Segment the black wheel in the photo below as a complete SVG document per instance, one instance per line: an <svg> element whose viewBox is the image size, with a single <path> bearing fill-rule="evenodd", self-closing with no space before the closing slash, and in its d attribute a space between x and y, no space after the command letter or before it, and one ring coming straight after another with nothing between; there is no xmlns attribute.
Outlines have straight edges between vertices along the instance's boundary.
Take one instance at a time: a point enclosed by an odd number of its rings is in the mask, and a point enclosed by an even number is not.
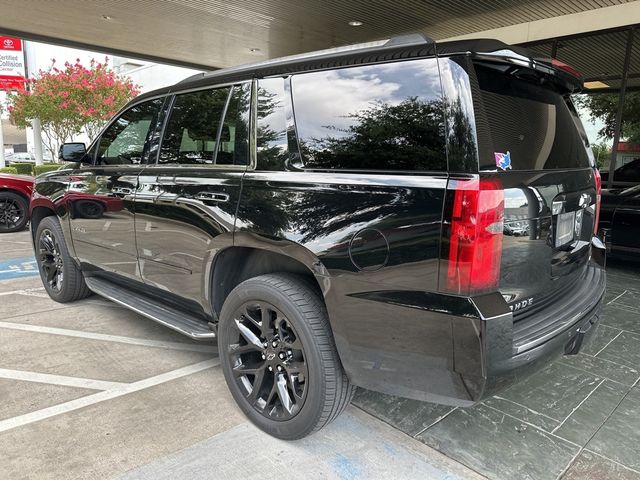
<svg viewBox="0 0 640 480"><path fill-rule="evenodd" d="M5 233L19 231L25 228L28 221L28 201L20 195L9 191L4 191L0 193L0 232Z"/></svg>
<svg viewBox="0 0 640 480"><path fill-rule="evenodd" d="M81 299L90 295L90 291L86 285L81 271L69 254L58 219L51 216L43 218L38 226L35 239L36 258L43 284L50 297L57 302L64 303Z"/></svg>
<svg viewBox="0 0 640 480"><path fill-rule="evenodd" d="M250 279L240 284L230 293L223 306L218 329L218 343L220 358L226 381L236 402L251 421L264 431L278 438L291 440L301 438L320 429L334 419L348 406L354 391L344 372L336 349L324 303L305 278L287 274L269 274Z"/></svg>

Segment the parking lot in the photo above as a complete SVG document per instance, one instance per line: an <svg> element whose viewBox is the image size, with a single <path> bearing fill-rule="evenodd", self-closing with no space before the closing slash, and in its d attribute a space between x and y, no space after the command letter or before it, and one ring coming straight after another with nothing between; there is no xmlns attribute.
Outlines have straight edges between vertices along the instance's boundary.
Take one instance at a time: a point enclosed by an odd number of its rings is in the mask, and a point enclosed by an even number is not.
<svg viewBox="0 0 640 480"><path fill-rule="evenodd" d="M454 479L471 478L520 479L640 479L640 270L620 264L610 265L604 320L592 345L583 355L565 358L520 384L471 409L457 409L391 397L360 390L346 414L320 433L298 442L283 442L267 436L249 424L234 404L224 382L213 345L191 341L121 307L95 296L75 304L61 305L50 300L40 285L27 232L0 236L0 474L0 478L232 478L273 478L276 474L289 477L304 471L306 478L415 478Z"/></svg>
<svg viewBox="0 0 640 480"><path fill-rule="evenodd" d="M128 478L272 478L277 474L291 479L303 467L309 478L384 478L394 472L405 478L462 479L480 476L353 406L322 433L301 441L288 443L270 438L248 423L234 404L220 371L214 345L194 342L121 307L95 296L75 304L63 305L51 301L42 288L35 268L28 232L0 236L0 453L0 478L108 478L122 476Z"/></svg>

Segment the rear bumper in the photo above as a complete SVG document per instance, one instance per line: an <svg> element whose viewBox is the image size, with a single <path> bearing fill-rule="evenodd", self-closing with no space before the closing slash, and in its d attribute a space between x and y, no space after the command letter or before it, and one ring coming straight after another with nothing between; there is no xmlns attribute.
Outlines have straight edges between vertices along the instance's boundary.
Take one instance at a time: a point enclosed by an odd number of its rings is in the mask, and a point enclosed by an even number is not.
<svg viewBox="0 0 640 480"><path fill-rule="evenodd" d="M523 379L564 355L576 354L591 341L599 323L602 312L602 301L605 285L605 271L597 267L592 267L597 269L596 278L590 289L591 293L590 302L585 302L583 311L571 322L556 330L553 334L529 349L517 352L517 344L511 340L511 349L508 348L509 339L513 339L514 326L510 317L485 319L485 341L483 346L485 365L483 379L468 378L469 383L475 387L469 389L474 402L478 402Z"/></svg>
<svg viewBox="0 0 640 480"><path fill-rule="evenodd" d="M514 321L512 312L499 292L472 298L455 297L417 292L379 291L341 296L339 301L328 303L340 306L340 310L329 309L331 317L341 314L352 319L353 331L334 327L334 334L342 362L352 382L358 386L388 394L420 400L459 406L470 406L523 379L564 354L575 354L591 339L600 319L606 279L605 270L591 258L584 279L571 295L570 308L561 301L529 318L539 328L523 329Z"/></svg>

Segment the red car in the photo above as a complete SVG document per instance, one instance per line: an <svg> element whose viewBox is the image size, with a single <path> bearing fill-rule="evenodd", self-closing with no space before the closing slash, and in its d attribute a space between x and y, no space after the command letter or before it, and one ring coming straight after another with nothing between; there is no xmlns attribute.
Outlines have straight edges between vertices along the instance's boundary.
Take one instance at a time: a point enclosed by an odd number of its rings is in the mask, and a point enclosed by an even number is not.
<svg viewBox="0 0 640 480"><path fill-rule="evenodd" d="M26 226L29 219L29 202L32 192L34 178L30 176L4 174L0 174L0 233L12 232L22 230Z"/></svg>

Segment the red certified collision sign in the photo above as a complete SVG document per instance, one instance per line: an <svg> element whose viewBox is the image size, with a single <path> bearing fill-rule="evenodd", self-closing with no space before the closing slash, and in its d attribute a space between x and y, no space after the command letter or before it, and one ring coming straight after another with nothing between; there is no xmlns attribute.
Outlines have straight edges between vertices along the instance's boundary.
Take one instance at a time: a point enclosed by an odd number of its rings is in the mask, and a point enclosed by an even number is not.
<svg viewBox="0 0 640 480"><path fill-rule="evenodd" d="M22 41L18 38L0 36L0 90L16 90L25 88L25 65L24 54L22 48Z"/></svg>

